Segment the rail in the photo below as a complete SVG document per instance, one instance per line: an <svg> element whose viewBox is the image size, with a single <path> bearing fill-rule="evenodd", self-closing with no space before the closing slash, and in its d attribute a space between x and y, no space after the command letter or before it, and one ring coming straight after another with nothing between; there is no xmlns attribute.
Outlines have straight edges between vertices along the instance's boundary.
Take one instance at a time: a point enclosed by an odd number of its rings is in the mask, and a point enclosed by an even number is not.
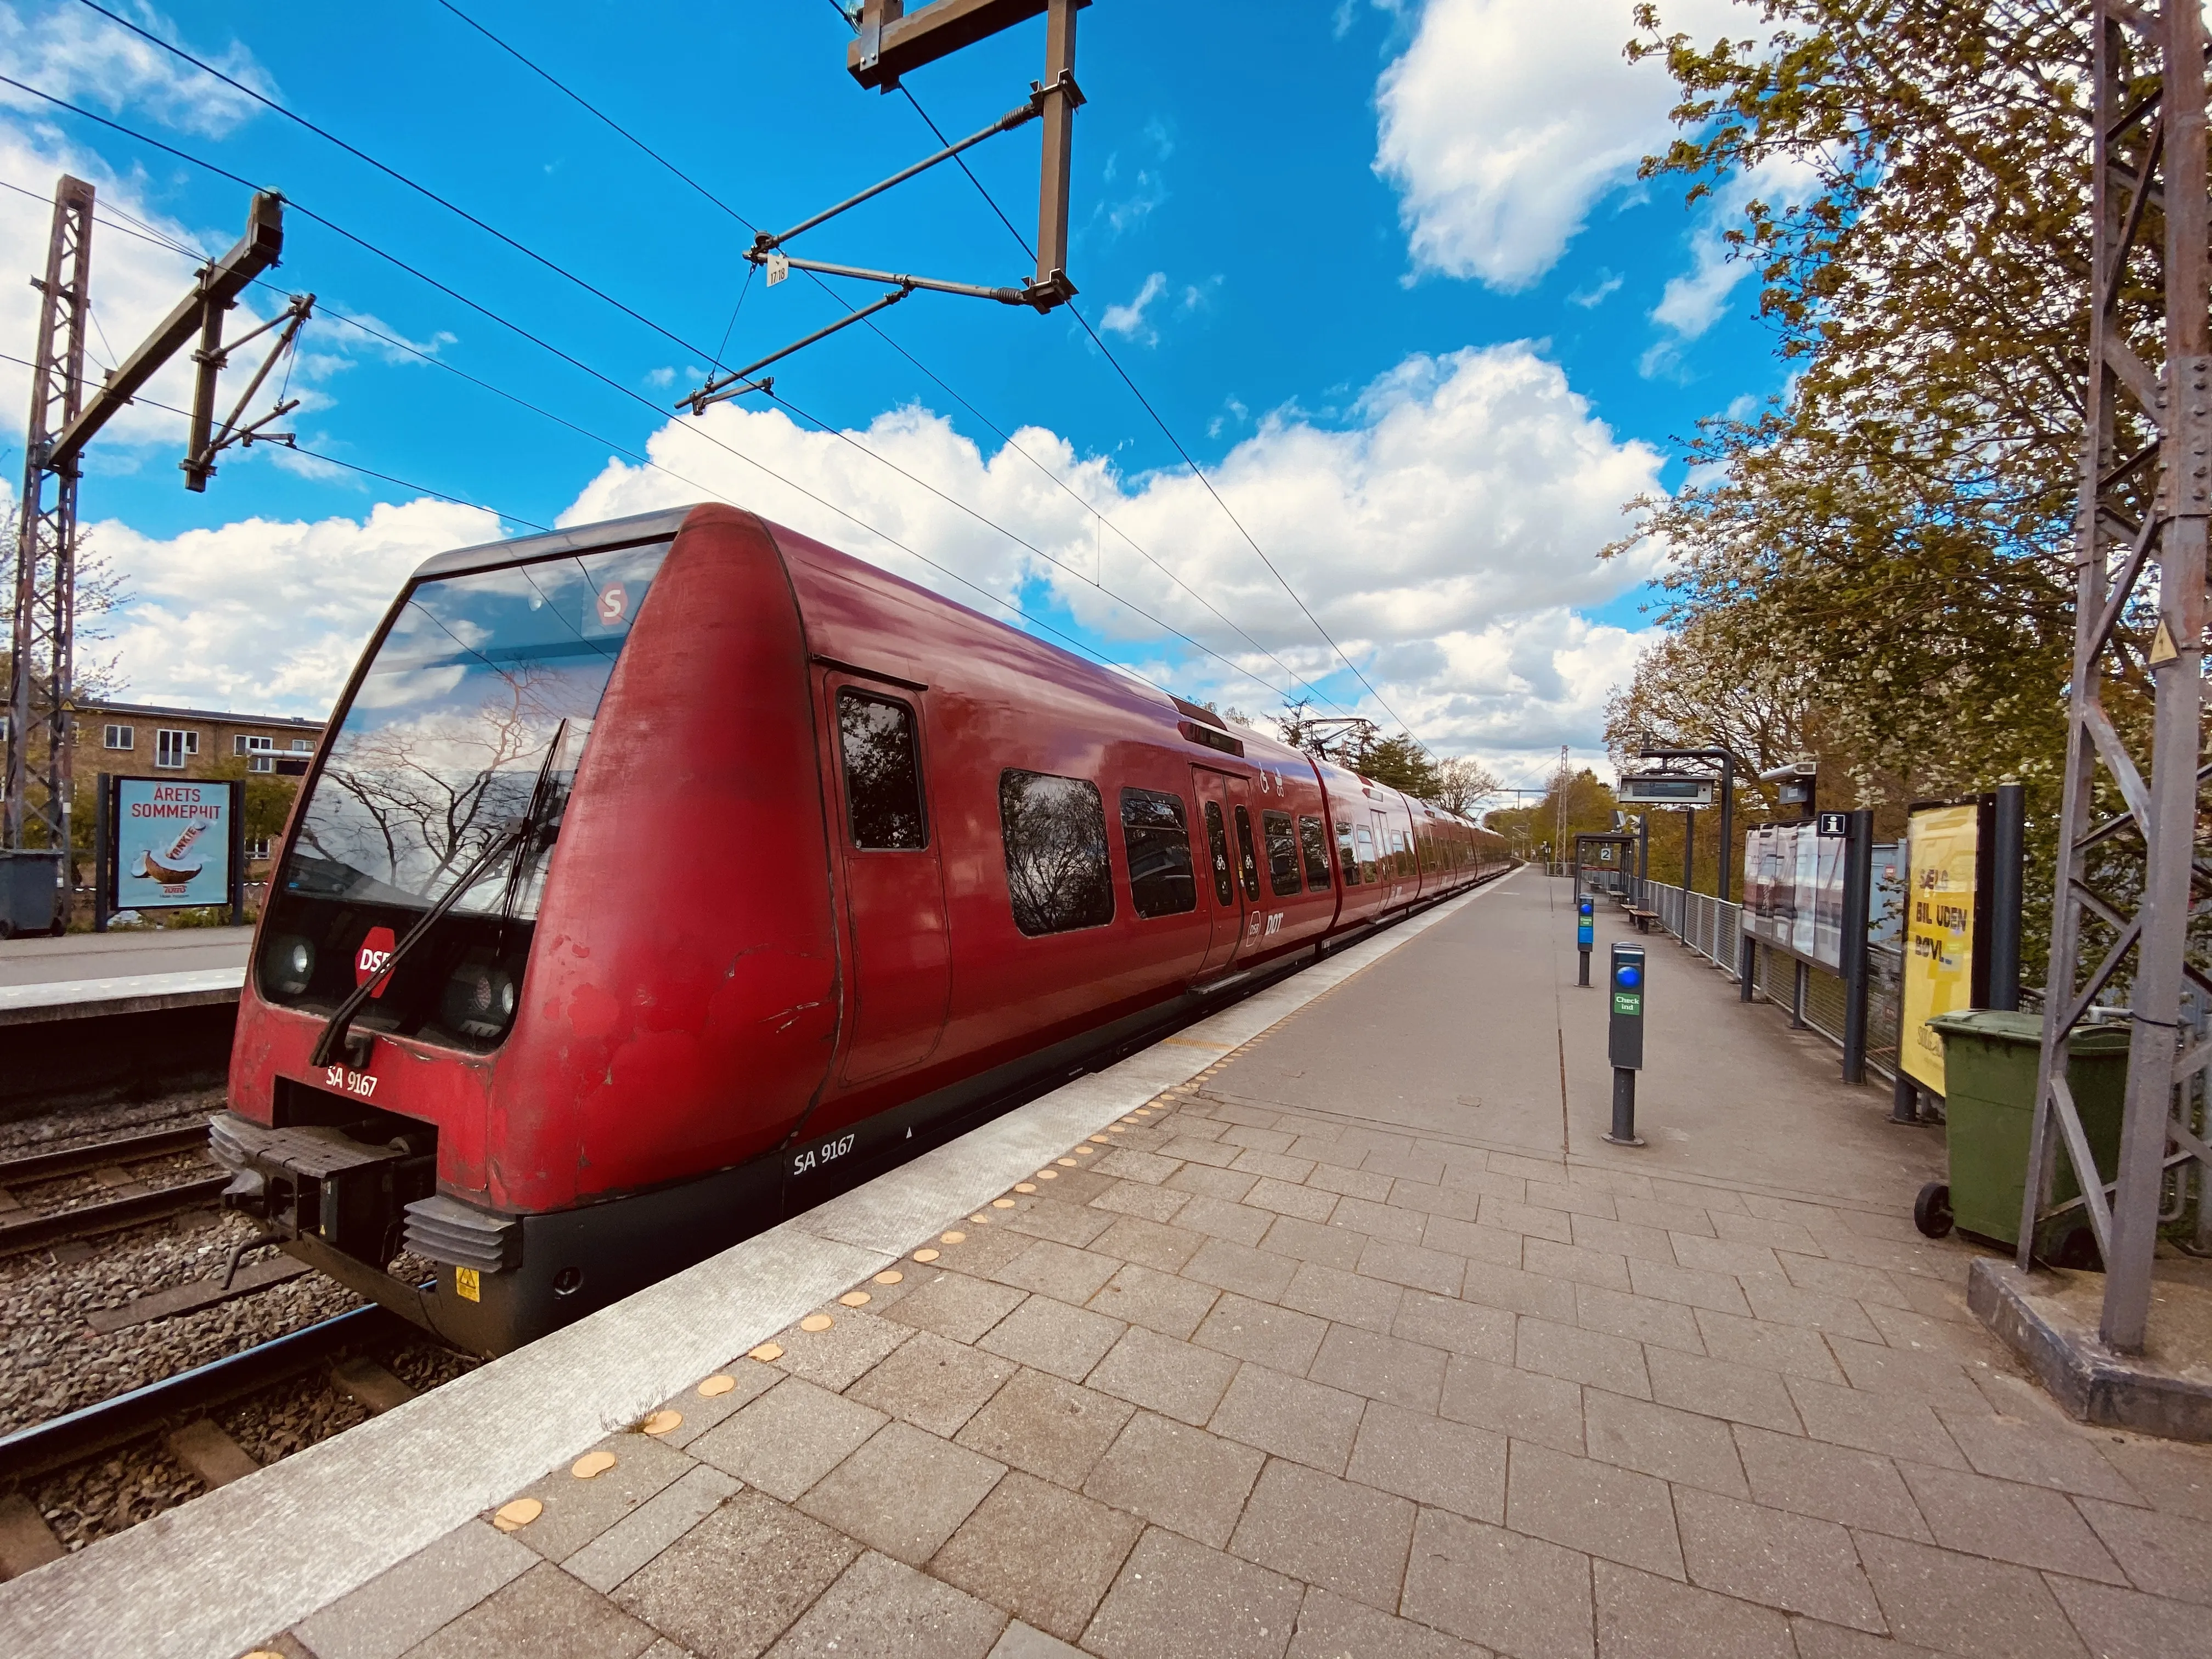
<svg viewBox="0 0 2212 1659"><path fill-rule="evenodd" d="M111 1449L180 1417L195 1414L303 1372L342 1351L412 1329L380 1306L371 1304L74 1412L0 1436L0 1481L18 1482Z"/></svg>
<svg viewBox="0 0 2212 1659"><path fill-rule="evenodd" d="M206 1148L210 1132L204 1120L181 1127L149 1132L64 1149L0 1160L0 1191L43 1182L87 1170L152 1159Z"/></svg>
<svg viewBox="0 0 2212 1659"><path fill-rule="evenodd" d="M0 1255L8 1255L66 1241L88 1238L194 1210L216 1207L230 1176L226 1173L172 1186L131 1194L116 1199L45 1213L29 1215L11 1223L0 1215Z"/></svg>

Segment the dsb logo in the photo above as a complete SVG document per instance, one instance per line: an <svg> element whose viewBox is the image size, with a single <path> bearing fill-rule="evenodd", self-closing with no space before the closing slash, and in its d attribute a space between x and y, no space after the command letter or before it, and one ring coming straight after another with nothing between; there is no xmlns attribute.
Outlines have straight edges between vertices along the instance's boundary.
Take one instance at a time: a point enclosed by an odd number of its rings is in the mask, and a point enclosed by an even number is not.
<svg viewBox="0 0 2212 1659"><path fill-rule="evenodd" d="M356 986L367 983L385 964L398 943L392 929L385 926L370 928L364 936L357 952L356 968ZM388 987L388 980L371 992L371 999L380 999Z"/></svg>

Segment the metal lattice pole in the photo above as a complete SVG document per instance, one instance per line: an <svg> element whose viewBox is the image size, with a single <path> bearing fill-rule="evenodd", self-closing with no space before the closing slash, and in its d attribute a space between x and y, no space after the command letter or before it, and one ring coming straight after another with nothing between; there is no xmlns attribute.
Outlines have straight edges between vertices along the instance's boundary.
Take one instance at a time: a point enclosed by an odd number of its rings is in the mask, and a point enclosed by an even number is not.
<svg viewBox="0 0 2212 1659"><path fill-rule="evenodd" d="M4 824L7 847L69 848L72 780L70 732L78 469L73 463L56 472L47 464L53 441L77 416L82 401L86 324L88 310L94 186L65 174L58 183L44 276L32 383L13 599ZM43 787L44 800L33 799L33 781Z"/></svg>
<svg viewBox="0 0 2212 1659"><path fill-rule="evenodd" d="M2135 1352L2144 1345L2161 1194L2168 1168L2206 1152L2172 1116L2178 1087L2212 1057L2212 1042L2181 1051L2184 981L2212 987L2185 959L2197 863L2208 515L2212 513L2212 332L2209 328L2205 27L2197 0L2166 0L2160 14L2094 0L2091 311L2068 754L2037 1102L2019 1250L2021 1268L2030 1267L2061 1154L2078 1177L2084 1209L2107 1267L2100 1336L2112 1349ZM2133 1025L2117 1182L2101 1181L2067 1080L2069 1040L2102 993L2127 981ZM2163 366L2147 364L2138 351L2151 331L2122 309L2124 301L2148 289L2164 295ZM2144 676L2150 692L2148 776L2123 735L2141 726ZM2163 215L2163 248L2153 248L2142 232ZM2154 597L2156 624L2148 647L2139 636ZM2119 810L2100 817L2100 780ZM2118 722L2107 698L2129 698Z"/></svg>

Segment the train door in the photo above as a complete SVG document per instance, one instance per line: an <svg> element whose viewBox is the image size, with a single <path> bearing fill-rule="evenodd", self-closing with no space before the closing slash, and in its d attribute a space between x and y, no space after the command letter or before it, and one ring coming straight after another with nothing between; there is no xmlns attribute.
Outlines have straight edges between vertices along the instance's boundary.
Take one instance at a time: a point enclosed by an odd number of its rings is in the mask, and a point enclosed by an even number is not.
<svg viewBox="0 0 2212 1659"><path fill-rule="evenodd" d="M848 1087L919 1065L935 1050L946 1021L950 984L949 934L939 848L926 787L920 689L884 686L834 673L826 681L836 752L835 771L843 819L840 842L853 1032L846 1042L840 1081Z"/></svg>
<svg viewBox="0 0 2212 1659"><path fill-rule="evenodd" d="M1198 801L1207 874L1206 890L1212 902L1212 932L1200 978L1226 969L1248 926L1247 916L1256 918L1257 859L1252 849L1249 781L1204 767L1193 767L1194 786ZM1240 814L1244 833L1240 843L1238 827ZM1249 877L1239 866L1249 866Z"/></svg>

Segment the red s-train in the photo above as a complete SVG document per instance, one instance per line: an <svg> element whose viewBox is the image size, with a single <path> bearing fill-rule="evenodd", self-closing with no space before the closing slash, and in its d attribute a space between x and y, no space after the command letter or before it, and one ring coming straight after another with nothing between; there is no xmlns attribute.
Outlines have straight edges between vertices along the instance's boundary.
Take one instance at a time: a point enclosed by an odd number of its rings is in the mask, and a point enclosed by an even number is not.
<svg viewBox="0 0 2212 1659"><path fill-rule="evenodd" d="M227 1112L214 1121L212 1148L234 1174L228 1197L294 1254L474 1352L500 1352L745 1237L914 1135L1000 1108L1319 950L1506 867L1499 836L1162 695L744 511L705 505L442 555L415 573L355 672L293 817L240 1003Z"/></svg>

